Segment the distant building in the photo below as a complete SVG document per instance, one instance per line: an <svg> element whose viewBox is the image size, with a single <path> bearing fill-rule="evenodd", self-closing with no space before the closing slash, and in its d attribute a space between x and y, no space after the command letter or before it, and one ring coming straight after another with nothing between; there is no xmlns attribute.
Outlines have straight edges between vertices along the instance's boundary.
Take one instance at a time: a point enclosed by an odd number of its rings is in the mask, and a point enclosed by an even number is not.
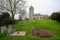
<svg viewBox="0 0 60 40"><path fill-rule="evenodd" d="M29 19L32 20L47 20L48 18L48 16L46 15L34 14L34 7L31 6L29 9Z"/></svg>

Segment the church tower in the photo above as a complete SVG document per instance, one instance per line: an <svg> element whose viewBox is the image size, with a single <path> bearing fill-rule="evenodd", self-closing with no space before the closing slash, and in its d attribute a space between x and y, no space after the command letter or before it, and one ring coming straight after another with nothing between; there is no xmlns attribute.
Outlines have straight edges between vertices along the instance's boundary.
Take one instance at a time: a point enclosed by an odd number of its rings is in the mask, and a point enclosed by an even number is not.
<svg viewBox="0 0 60 40"><path fill-rule="evenodd" d="M29 12L29 19L32 20L33 20L34 10L35 9L31 6L30 5Z"/></svg>

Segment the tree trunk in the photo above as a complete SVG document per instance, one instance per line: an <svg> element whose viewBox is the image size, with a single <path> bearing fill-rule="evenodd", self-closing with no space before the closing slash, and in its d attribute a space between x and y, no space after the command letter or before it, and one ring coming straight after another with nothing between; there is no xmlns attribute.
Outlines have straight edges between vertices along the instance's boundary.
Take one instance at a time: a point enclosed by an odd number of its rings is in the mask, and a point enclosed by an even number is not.
<svg viewBox="0 0 60 40"><path fill-rule="evenodd" d="M12 15L12 20L14 20L14 15L13 11L11 11Z"/></svg>
<svg viewBox="0 0 60 40"><path fill-rule="evenodd" d="M14 14L12 14L12 20L14 20Z"/></svg>
<svg viewBox="0 0 60 40"><path fill-rule="evenodd" d="M1 32L1 26L0 28L0 34Z"/></svg>

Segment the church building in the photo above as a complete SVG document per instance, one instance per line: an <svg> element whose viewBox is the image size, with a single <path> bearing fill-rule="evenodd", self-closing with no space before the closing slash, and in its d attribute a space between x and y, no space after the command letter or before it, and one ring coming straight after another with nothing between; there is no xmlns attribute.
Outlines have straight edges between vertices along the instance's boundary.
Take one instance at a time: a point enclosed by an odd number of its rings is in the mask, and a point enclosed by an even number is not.
<svg viewBox="0 0 60 40"><path fill-rule="evenodd" d="M32 6L30 6L29 11L29 20L47 20L48 18L48 16L46 15L34 14L34 7Z"/></svg>

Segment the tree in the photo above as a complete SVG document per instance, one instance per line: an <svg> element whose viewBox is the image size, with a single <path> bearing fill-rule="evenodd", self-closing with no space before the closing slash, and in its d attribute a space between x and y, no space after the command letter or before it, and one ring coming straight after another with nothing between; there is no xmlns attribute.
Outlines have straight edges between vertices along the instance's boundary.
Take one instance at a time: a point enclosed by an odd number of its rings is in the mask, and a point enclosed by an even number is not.
<svg viewBox="0 0 60 40"><path fill-rule="evenodd" d="M26 16L26 11L24 10L22 10L18 13L21 13L19 14L19 18L21 21L24 16L25 14Z"/></svg>
<svg viewBox="0 0 60 40"><path fill-rule="evenodd" d="M0 10L1 12L4 11L10 12L12 15L12 19L14 19L14 16L17 12L18 14L21 10L25 10L24 9L25 4L24 6L25 2L24 0L0 0Z"/></svg>
<svg viewBox="0 0 60 40"><path fill-rule="evenodd" d="M51 16L49 17L53 20L55 20L60 21L60 13L58 12L53 12Z"/></svg>
<svg viewBox="0 0 60 40"><path fill-rule="evenodd" d="M7 12L2 12L1 16L0 17L0 26L5 25L7 26L8 24L9 19L10 21L10 14Z"/></svg>
<svg viewBox="0 0 60 40"><path fill-rule="evenodd" d="M11 19L10 14L7 12L2 12L0 18L0 26L6 25L7 29L8 27L9 24L14 24L15 21Z"/></svg>
<svg viewBox="0 0 60 40"><path fill-rule="evenodd" d="M0 27L2 26L6 26L7 29L9 24L10 25L11 23L11 25L14 24L15 21L11 19L10 14L7 12L2 12L0 15ZM1 30L1 28L0 29ZM1 32L1 31L0 31L0 32Z"/></svg>

